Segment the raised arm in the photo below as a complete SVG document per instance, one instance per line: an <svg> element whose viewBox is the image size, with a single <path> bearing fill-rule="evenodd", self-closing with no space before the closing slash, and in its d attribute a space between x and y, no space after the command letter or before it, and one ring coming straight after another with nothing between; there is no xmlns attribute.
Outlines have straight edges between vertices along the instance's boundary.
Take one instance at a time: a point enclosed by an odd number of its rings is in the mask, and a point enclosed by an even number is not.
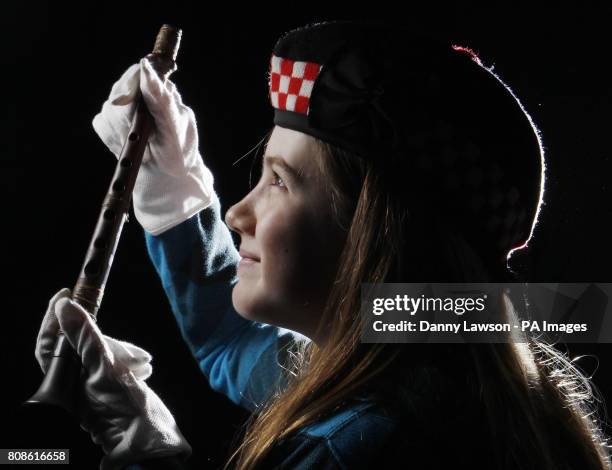
<svg viewBox="0 0 612 470"><path fill-rule="evenodd" d="M162 234L156 236L146 233L147 248L152 261L159 275L181 332L200 368L207 377L212 388L228 396L233 402L253 411L272 393L275 387L283 385L282 368L286 363L288 350L294 339L303 341L307 339L297 333L272 326L243 319L233 308L231 300L231 291L237 281L236 268L239 257L227 227L221 219L219 201L215 194L212 204L201 212Z"/></svg>
<svg viewBox="0 0 612 470"><path fill-rule="evenodd" d="M239 258L228 229L222 220L219 200L213 189L213 176L205 165L199 152L197 127L193 111L184 104L172 81L161 82L145 59L140 64L132 66L113 87L111 95L93 122L96 132L115 155L119 155L128 130L132 109L131 104L139 86L148 108L155 120L155 131L151 138L140 169L133 194L135 216L145 230L148 251L160 277L181 332L202 371L208 378L212 388L227 395L234 402L254 411L279 384L286 348L295 338L304 339L296 333L245 320L234 311L231 302L231 290L237 281L236 268Z"/></svg>

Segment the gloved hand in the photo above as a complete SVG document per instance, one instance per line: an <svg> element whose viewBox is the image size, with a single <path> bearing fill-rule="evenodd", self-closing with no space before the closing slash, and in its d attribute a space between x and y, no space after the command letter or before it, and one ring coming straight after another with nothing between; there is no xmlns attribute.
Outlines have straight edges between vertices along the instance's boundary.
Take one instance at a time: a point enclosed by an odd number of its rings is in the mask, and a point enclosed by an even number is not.
<svg viewBox="0 0 612 470"><path fill-rule="evenodd" d="M157 235L181 223L212 203L213 176L203 162L198 149L197 125L193 111L184 104L174 84L168 79L162 82L149 61L144 57L139 64L132 65L113 86L108 100L104 103L101 111L93 120L93 127L106 146L118 157L126 140L135 110L134 101L140 89L147 107L155 120L155 128L150 138L136 182L133 194L135 216L146 231Z"/></svg>
<svg viewBox="0 0 612 470"><path fill-rule="evenodd" d="M132 344L114 339L102 334L95 323L84 309L70 299L70 289L61 289L51 300L38 335L35 354L42 369L46 374L60 327L81 358L86 375L81 388L82 397L79 412L82 428L90 433L94 442L102 447L106 454L101 463L101 470L120 469L133 462L173 455L184 457L191 455L191 447L179 430L172 415L161 400L144 382L152 373L151 354Z"/></svg>

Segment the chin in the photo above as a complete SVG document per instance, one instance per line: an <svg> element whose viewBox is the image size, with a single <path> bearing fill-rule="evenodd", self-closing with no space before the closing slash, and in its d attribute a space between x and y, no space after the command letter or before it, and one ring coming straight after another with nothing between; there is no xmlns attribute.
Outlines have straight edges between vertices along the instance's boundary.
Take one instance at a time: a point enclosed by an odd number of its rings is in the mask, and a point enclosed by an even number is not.
<svg viewBox="0 0 612 470"><path fill-rule="evenodd" d="M250 282L250 280L241 281L239 280L232 290L232 304L236 312L246 320L278 326L287 327L285 324L288 319L286 315L288 311L293 310L284 303L278 303L278 299L271 298L270 294L267 294L268 290L263 288L259 282Z"/></svg>
<svg viewBox="0 0 612 470"><path fill-rule="evenodd" d="M263 321L261 317L261 302L257 302L257 295L254 293L255 289L247 285L243 281L239 281L234 287L232 291L232 303L234 308L239 315L248 320L255 321Z"/></svg>

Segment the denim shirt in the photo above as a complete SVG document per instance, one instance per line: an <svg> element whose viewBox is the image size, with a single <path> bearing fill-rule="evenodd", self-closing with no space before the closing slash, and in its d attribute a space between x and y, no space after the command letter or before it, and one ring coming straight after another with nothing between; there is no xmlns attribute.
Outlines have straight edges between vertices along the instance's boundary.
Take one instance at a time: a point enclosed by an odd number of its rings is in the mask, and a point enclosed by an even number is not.
<svg viewBox="0 0 612 470"><path fill-rule="evenodd" d="M181 333L212 389L224 394L233 402L255 413L272 393L281 390L286 384L283 368L286 363L290 347L297 341L310 341L296 332L267 324L246 320L235 311L232 305L231 292L237 280L237 265L240 259L228 228L222 220L219 199L215 196L211 206L171 229L157 236L145 234L148 253L160 278ZM393 419L378 410L373 402L355 400L321 421L305 427L291 437L278 443L267 458L265 468L309 469L314 468L331 469L366 468L395 426ZM138 464L132 464L128 469L139 470Z"/></svg>

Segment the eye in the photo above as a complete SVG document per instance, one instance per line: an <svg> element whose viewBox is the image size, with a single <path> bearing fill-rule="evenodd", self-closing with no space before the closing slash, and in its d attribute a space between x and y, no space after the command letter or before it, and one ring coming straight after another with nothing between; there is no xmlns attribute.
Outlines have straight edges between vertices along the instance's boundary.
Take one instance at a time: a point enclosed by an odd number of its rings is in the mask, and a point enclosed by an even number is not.
<svg viewBox="0 0 612 470"><path fill-rule="evenodd" d="M276 172L272 171L272 175L273 183L270 185L275 186L277 186L283 188L287 187L282 179Z"/></svg>

